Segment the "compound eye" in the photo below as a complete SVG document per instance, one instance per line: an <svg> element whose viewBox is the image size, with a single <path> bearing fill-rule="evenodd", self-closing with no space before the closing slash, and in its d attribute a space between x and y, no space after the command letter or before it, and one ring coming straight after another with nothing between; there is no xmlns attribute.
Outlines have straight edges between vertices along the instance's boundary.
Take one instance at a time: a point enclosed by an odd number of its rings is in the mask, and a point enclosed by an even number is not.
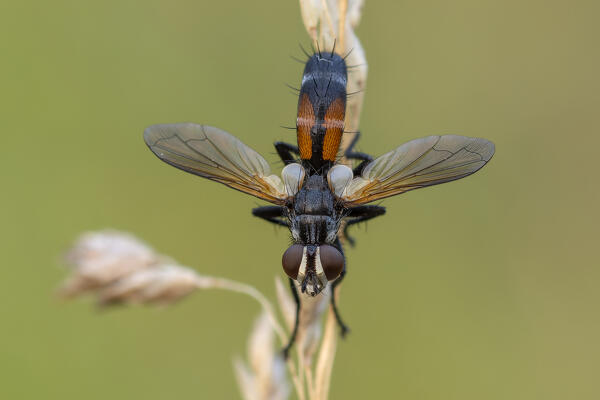
<svg viewBox="0 0 600 400"><path fill-rule="evenodd" d="M282 258L282 262L283 268L285 272L290 278L295 279L297 278L300 266L302 261L303 255L303 251L304 247L302 245L294 244L287 249L284 253Z"/></svg>
<svg viewBox="0 0 600 400"><path fill-rule="evenodd" d="M337 278L341 273L343 269L344 263L344 258L342 254L334 247L329 245L320 245L320 258L323 269L328 280L331 281Z"/></svg>

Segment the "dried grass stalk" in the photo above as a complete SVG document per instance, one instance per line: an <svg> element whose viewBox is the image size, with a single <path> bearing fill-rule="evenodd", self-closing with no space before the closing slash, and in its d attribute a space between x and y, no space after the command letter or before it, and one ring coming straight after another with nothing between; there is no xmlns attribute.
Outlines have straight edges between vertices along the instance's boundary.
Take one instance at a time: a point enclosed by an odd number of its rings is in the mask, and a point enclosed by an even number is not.
<svg viewBox="0 0 600 400"><path fill-rule="evenodd" d="M294 359L284 361L279 350L285 345L293 328L296 307L287 286L277 277L275 285L279 308L284 319L281 324L272 303L254 287L227 279L202 275L190 268L178 265L168 257L158 254L148 245L129 234L113 231L103 231L83 234L66 256L71 268L71 274L59 291L62 296L69 297L90 293L95 295L99 304L105 306L117 303L152 304L170 304L181 299L199 289L222 289L248 295L259 303L263 311L256 321L248 342L247 363L240 358L234 359L234 369L243 399L249 400L282 400L288 398L290 392L286 374L286 366L299 400L327 400L337 343L337 326L334 314L329 307L331 293L329 289L316 297L301 296L301 311ZM321 49L330 49L336 41L336 52L347 57L347 64L352 67L348 79L348 98L345 125L346 131L357 132L367 75L367 65L364 51L354 31L360 20L363 0L300 0L302 20L313 43ZM342 149L346 148L355 135L347 132L343 137ZM329 308L323 333L322 315Z"/></svg>
<svg viewBox="0 0 600 400"><path fill-rule="evenodd" d="M159 262L159 256L147 245L132 235L126 233L114 231L87 232L80 237L65 257L68 265L72 268L72 275L63 285L59 293L66 297L70 297L106 286L124 277L147 268Z"/></svg>
<svg viewBox="0 0 600 400"><path fill-rule="evenodd" d="M248 342L248 354L249 366L239 358L234 359L234 367L239 387L245 400L259 400L263 399L274 400L283 400L289 397L289 387L286 377L286 368L285 363L280 353L276 349L274 333L268 315L264 312L256 320Z"/></svg>
<svg viewBox="0 0 600 400"><path fill-rule="evenodd" d="M295 315L296 305L292 297L291 298L289 287L283 283L280 277L275 277L275 285L277 298L280 310L285 322L286 327L288 331L292 331L295 320Z"/></svg>

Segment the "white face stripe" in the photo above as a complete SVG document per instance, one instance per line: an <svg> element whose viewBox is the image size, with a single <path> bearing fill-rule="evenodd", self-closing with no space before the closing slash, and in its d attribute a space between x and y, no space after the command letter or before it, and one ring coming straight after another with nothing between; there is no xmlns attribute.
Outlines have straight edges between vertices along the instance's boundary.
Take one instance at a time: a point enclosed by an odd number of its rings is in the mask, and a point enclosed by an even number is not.
<svg viewBox="0 0 600 400"><path fill-rule="evenodd" d="M328 282L327 278L324 271L320 258L320 246L318 246L316 251L315 258L315 268L318 279L321 285L320 291L324 290ZM307 246L304 246L302 259L296 280L301 285L306 277L307 255ZM311 294L316 292L316 288L314 288L312 283L308 283L306 287L307 292Z"/></svg>
<svg viewBox="0 0 600 400"><path fill-rule="evenodd" d="M303 249L303 254L300 266L297 277L297 281L301 283L304 279L306 274L307 254L307 248L305 245Z"/></svg>
<svg viewBox="0 0 600 400"><path fill-rule="evenodd" d="M316 270L317 276L322 285L323 289L324 289L328 282L323 268L321 263L320 256L320 245L317 249L315 258L316 264Z"/></svg>

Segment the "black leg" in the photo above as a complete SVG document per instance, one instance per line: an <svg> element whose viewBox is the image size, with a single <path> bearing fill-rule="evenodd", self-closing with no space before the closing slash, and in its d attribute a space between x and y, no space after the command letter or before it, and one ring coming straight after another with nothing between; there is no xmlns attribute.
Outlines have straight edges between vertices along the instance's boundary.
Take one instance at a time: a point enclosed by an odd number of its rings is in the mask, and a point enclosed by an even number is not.
<svg viewBox="0 0 600 400"><path fill-rule="evenodd" d="M349 218L346 222L343 232L344 237L346 238L351 246L354 247L355 241L348 233L348 228L352 225L369 220L378 216L385 214L386 210L384 207L373 205L364 205L362 206L357 206L349 209L348 211L349 213L344 217Z"/></svg>
<svg viewBox="0 0 600 400"><path fill-rule="evenodd" d="M358 176L361 175L363 170L366 166L366 165L372 161L372 159L370 160L364 160L356 166L353 170L353 174L354 176Z"/></svg>
<svg viewBox="0 0 600 400"><path fill-rule="evenodd" d="M356 152L352 151L354 147L358 141L360 137L360 132L358 132L348 147L345 154L345 157L351 160L361 160L361 162L358 166L353 169L354 176L361 175L362 171L367 164L374 159L371 155L361 152Z"/></svg>
<svg viewBox="0 0 600 400"><path fill-rule="evenodd" d="M293 280L291 278L287 278L289 279L290 288L296 304L296 310L295 321L293 329L288 343L282 351L284 359L287 359L289 355L289 351L296 339L299 322L299 318L301 305L298 292Z"/></svg>
<svg viewBox="0 0 600 400"><path fill-rule="evenodd" d="M354 147L358 141L360 137L361 134L360 131L358 132L356 132L356 136L354 137L352 141L349 145L346 150L346 155L348 158L348 154L351 153Z"/></svg>
<svg viewBox="0 0 600 400"><path fill-rule="evenodd" d="M263 206L252 209L252 213L253 215L266 220L272 223L279 225L288 227L288 223L285 219L286 213L285 207L279 206Z"/></svg>
<svg viewBox="0 0 600 400"><path fill-rule="evenodd" d="M353 149L360 137L362 133L358 132L346 150L345 154L346 158L351 159L367 161L372 161L373 157L365 153L361 152L354 152Z"/></svg>
<svg viewBox="0 0 600 400"><path fill-rule="evenodd" d="M349 331L349 327L343 322L336 303L335 294L335 290L337 286L341 283L346 274L346 261L341 243L338 237L334 245L340 252L344 257L344 266L342 271L339 277L332 283L331 292L331 304L337 323L340 328L340 333L343 339Z"/></svg>
<svg viewBox="0 0 600 400"><path fill-rule="evenodd" d="M291 153L299 155L299 151L298 147L288 143L282 142L275 142L274 145L278 154L286 166L287 165L296 162L296 158Z"/></svg>

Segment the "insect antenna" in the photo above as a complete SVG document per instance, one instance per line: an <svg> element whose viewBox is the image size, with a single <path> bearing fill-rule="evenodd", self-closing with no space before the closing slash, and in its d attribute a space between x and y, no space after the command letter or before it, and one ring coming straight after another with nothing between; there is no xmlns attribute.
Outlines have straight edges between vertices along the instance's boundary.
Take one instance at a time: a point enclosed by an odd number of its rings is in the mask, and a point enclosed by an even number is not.
<svg viewBox="0 0 600 400"><path fill-rule="evenodd" d="M335 50L337 38L334 38L333 46L330 54L330 57L333 57Z"/></svg>
<svg viewBox="0 0 600 400"><path fill-rule="evenodd" d="M290 130L294 130L298 129L296 127L286 126L280 125L280 128L282 128Z"/></svg>
<svg viewBox="0 0 600 400"><path fill-rule="evenodd" d="M319 56L319 58L322 58L322 56L318 41L316 43L317 49Z"/></svg>

